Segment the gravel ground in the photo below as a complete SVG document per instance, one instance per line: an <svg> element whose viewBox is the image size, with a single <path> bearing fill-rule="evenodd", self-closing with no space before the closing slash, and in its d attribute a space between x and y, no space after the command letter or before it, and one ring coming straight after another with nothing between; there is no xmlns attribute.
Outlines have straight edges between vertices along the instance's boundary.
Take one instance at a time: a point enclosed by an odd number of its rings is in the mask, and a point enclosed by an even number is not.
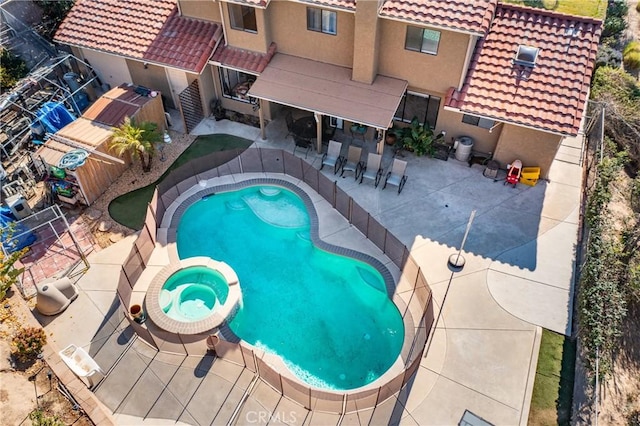
<svg viewBox="0 0 640 426"><path fill-rule="evenodd" d="M125 171L119 179L113 184L89 207L82 214L83 218L92 224L91 229L99 245L103 248L109 246L122 237L137 232L116 222L109 216L108 207L111 201L121 195L145 186L157 180L184 150L195 140L195 136L168 131L172 139L172 144L165 145L164 153L165 161L161 163L159 152L154 156L151 171L143 174L140 162L134 162L129 169ZM109 228L107 232L102 232L97 229L102 221Z"/></svg>

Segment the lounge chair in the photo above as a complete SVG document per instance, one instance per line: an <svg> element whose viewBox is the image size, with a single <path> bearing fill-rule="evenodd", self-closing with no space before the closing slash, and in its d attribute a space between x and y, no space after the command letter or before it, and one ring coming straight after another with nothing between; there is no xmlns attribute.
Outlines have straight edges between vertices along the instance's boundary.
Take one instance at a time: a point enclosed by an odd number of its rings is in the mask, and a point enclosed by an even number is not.
<svg viewBox="0 0 640 426"><path fill-rule="evenodd" d="M399 159L394 159L392 164L391 169L387 174L383 188L384 190L388 184L398 186L398 194L401 192L408 177L405 174L407 162Z"/></svg>
<svg viewBox="0 0 640 426"><path fill-rule="evenodd" d="M361 184L364 178L373 180L376 188L380 182L383 172L381 165L382 156L378 154L369 153L366 164L362 168L360 176L360 182Z"/></svg>
<svg viewBox="0 0 640 426"><path fill-rule="evenodd" d="M329 145L326 153L323 155L320 170L326 165L334 168L334 174L337 174L337 171L340 170L344 161L344 158L341 154L342 144L336 141L329 141Z"/></svg>
<svg viewBox="0 0 640 426"><path fill-rule="evenodd" d="M296 148L300 148L305 150L305 158L307 158L308 153L312 146L312 141L308 140L309 139L304 139L294 135L294 142L295 144L293 154L295 154Z"/></svg>
<svg viewBox="0 0 640 426"><path fill-rule="evenodd" d="M348 152L347 159L343 162L341 176L343 175L345 171L349 171L354 172L354 179L357 180L362 172L364 166L364 162L359 158L361 158L362 148L353 146L350 146Z"/></svg>

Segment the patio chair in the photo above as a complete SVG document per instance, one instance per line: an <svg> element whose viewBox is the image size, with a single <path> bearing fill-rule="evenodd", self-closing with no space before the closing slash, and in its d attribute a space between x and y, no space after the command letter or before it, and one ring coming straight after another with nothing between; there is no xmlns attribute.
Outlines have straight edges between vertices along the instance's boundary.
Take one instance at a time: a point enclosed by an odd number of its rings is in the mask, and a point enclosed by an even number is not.
<svg viewBox="0 0 640 426"><path fill-rule="evenodd" d="M295 145L294 148L293 154L295 154L297 148L300 148L305 150L305 158L307 158L308 153L310 150L312 146L312 141L308 140L309 139L304 139L294 135L294 137L293 135Z"/></svg>
<svg viewBox="0 0 640 426"><path fill-rule="evenodd" d="M334 168L334 174L337 174L337 171L340 170L344 161L344 158L341 154L342 144L336 141L329 141L329 145L326 153L323 155L320 170L326 165Z"/></svg>
<svg viewBox="0 0 640 426"><path fill-rule="evenodd" d="M349 171L354 172L354 179L357 180L362 172L364 166L364 162L360 160L362 151L362 148L353 146L350 146L348 151L347 160L343 162L341 176L343 176L345 171Z"/></svg>
<svg viewBox="0 0 640 426"><path fill-rule="evenodd" d="M286 123L288 132L286 136L285 135L285 139L290 136L295 136L295 134L293 131L294 125L294 121L291 110L286 112L285 119Z"/></svg>
<svg viewBox="0 0 640 426"><path fill-rule="evenodd" d="M384 185L382 189L386 189L387 183L398 187L398 194L401 192L406 182L407 178L405 174L407 162L399 159L394 159L392 164L391 169L387 174Z"/></svg>
<svg viewBox="0 0 640 426"><path fill-rule="evenodd" d="M383 173L381 165L382 156L378 154L369 153L368 156L367 161L361 171L360 178L360 182L361 184L364 178L373 180L376 189L379 184Z"/></svg>

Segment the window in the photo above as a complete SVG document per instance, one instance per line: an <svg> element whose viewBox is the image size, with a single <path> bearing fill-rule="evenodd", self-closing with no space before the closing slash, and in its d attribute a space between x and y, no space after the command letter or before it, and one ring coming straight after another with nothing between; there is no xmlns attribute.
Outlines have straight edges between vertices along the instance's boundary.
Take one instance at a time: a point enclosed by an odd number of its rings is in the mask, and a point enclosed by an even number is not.
<svg viewBox="0 0 640 426"><path fill-rule="evenodd" d="M222 84L223 96L248 103L252 101L247 94L256 77L253 75L226 68L220 68L220 77Z"/></svg>
<svg viewBox="0 0 640 426"><path fill-rule="evenodd" d="M428 123L432 129L435 128L440 104L440 98L438 97L420 94L412 94L407 92L403 98L397 110L394 119L405 122L410 122L416 116L421 123Z"/></svg>
<svg viewBox="0 0 640 426"><path fill-rule="evenodd" d="M336 35L337 33L337 16L336 12L332 11L308 7L307 10L307 26L308 30L320 32L327 34Z"/></svg>
<svg viewBox="0 0 640 426"><path fill-rule="evenodd" d="M471 115L464 114L462 118L462 122L468 124L480 127L486 129L490 129L495 126L495 121Z"/></svg>
<svg viewBox="0 0 640 426"><path fill-rule="evenodd" d="M407 26L407 29L405 45L405 49L425 53L437 55L438 48L440 37L440 32L423 28Z"/></svg>
<svg viewBox="0 0 640 426"><path fill-rule="evenodd" d="M343 129L343 119L338 118L334 117L330 117L330 123L329 121L330 126L339 129Z"/></svg>
<svg viewBox="0 0 640 426"><path fill-rule="evenodd" d="M256 16L254 7L244 6L236 4L228 4L230 24L233 29L246 31L249 32L257 32Z"/></svg>

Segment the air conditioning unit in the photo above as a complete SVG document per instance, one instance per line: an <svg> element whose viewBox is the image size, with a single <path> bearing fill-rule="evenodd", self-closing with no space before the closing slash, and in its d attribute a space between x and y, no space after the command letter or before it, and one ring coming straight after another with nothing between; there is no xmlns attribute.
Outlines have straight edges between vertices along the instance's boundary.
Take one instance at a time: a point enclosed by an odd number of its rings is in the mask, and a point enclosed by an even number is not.
<svg viewBox="0 0 640 426"><path fill-rule="evenodd" d="M23 219L33 214L33 213L24 197L18 194L6 198L5 203L12 213L17 220Z"/></svg>

